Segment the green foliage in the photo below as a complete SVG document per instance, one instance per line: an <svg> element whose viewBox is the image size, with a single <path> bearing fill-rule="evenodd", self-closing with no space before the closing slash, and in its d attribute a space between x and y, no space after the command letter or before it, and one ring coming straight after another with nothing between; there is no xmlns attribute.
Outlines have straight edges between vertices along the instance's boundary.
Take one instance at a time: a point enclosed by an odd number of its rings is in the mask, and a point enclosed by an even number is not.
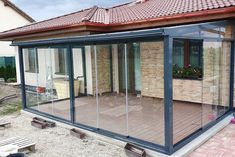
<svg viewBox="0 0 235 157"><path fill-rule="evenodd" d="M8 78L7 81L9 83L13 82L17 82L16 78Z"/></svg>
<svg viewBox="0 0 235 157"><path fill-rule="evenodd" d="M12 66L7 66L5 67L0 67L0 78L4 78L5 81L8 82L8 78L10 82L16 81L16 68Z"/></svg>
<svg viewBox="0 0 235 157"><path fill-rule="evenodd" d="M198 79L202 78L202 68L200 67L192 67L189 65L185 67L182 68L177 65L174 65L173 68L173 78L181 78L194 79Z"/></svg>

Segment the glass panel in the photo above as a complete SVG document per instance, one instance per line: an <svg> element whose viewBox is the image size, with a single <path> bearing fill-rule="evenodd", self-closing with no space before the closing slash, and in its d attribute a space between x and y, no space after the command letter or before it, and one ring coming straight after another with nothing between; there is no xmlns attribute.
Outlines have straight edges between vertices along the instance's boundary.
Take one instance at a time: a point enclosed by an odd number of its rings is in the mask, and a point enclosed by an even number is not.
<svg viewBox="0 0 235 157"><path fill-rule="evenodd" d="M38 63L37 52L37 50L33 48L29 48L31 49L23 49L23 58L24 66L25 74L24 72L25 77L26 99L27 107L30 107L38 109L39 101L38 93L37 90L36 90L40 83L39 80L39 73L36 73L36 71L39 71L37 66L35 65L39 65L40 67L40 63ZM33 64L34 66L34 67L32 66Z"/></svg>
<svg viewBox="0 0 235 157"><path fill-rule="evenodd" d="M202 47L203 41L201 40L189 40L189 65L190 63L191 67L196 68L201 68L202 66Z"/></svg>
<svg viewBox="0 0 235 157"><path fill-rule="evenodd" d="M16 70L15 57L0 57L0 78L5 78L3 79L7 82L16 82Z"/></svg>
<svg viewBox="0 0 235 157"><path fill-rule="evenodd" d="M128 83L128 118L129 116L128 125L129 135L136 138L161 145L164 145L165 141L164 130L164 45L163 41L157 41L155 42L149 42L133 43L127 44L127 51Z"/></svg>
<svg viewBox="0 0 235 157"><path fill-rule="evenodd" d="M173 60L173 64L176 68L177 67L183 68L184 66L184 40L176 39L175 39L173 43L173 55L172 53L173 57L172 55Z"/></svg>
<svg viewBox="0 0 235 157"><path fill-rule="evenodd" d="M205 37L214 38L220 38L221 30L220 26L211 24L207 24L209 25L200 26L200 32L201 36L205 38Z"/></svg>
<svg viewBox="0 0 235 157"><path fill-rule="evenodd" d="M47 113L56 116L66 119L70 119L70 103L69 99L70 95L69 89L69 85L67 61L67 50L63 48L50 48L52 49L46 48L41 48L37 49L24 49L24 66L26 70L25 73L26 95L27 102L27 106L39 111ZM61 65L65 67L65 74L58 73ZM63 54L63 58L59 59L59 51ZM36 71L37 73L31 72Z"/></svg>
<svg viewBox="0 0 235 157"><path fill-rule="evenodd" d="M75 122L94 127L97 127L97 116L98 116L97 112L96 81L96 70L95 57L94 46L83 46L85 47L77 48L72 48L73 56L74 80L75 108Z"/></svg>
<svg viewBox="0 0 235 157"><path fill-rule="evenodd" d="M202 45L203 41L201 40L197 40L179 39L174 39L173 42L173 78L186 79L201 79L202 77Z"/></svg>
<svg viewBox="0 0 235 157"><path fill-rule="evenodd" d="M74 76L79 83L79 88L75 87L79 91L75 98L76 114L76 122L79 123L90 126L95 127L116 133L129 136L157 144L164 145L164 99L163 57L164 45L162 40L157 42L136 43L124 44L103 45L91 46L87 46L79 48L73 48L74 68ZM128 98L126 95L128 91Z"/></svg>
<svg viewBox="0 0 235 157"><path fill-rule="evenodd" d="M5 57L0 57L0 67L5 67Z"/></svg>
<svg viewBox="0 0 235 157"><path fill-rule="evenodd" d="M191 39L194 38L220 38L233 39L233 31L234 25L233 27L232 21L223 21L221 22L215 22L200 24L194 24L181 26L175 27L176 26L172 27L165 28L166 32L168 32L174 36L176 38L182 37Z"/></svg>
<svg viewBox="0 0 235 157"><path fill-rule="evenodd" d="M51 48L50 51L50 58L49 55L47 60L46 58L46 66L47 64L46 71L46 89L49 93L48 94L49 97L51 97L52 105L52 111L54 115L65 119L69 119L70 121L70 90L69 86L68 65L68 61L67 63L68 57L68 53L66 48Z"/></svg>
<svg viewBox="0 0 235 157"><path fill-rule="evenodd" d="M229 105L229 101L230 67L230 59L231 43L229 42L204 42L204 67L203 92L203 125L205 125L214 120L225 113L228 109Z"/></svg>
<svg viewBox="0 0 235 157"><path fill-rule="evenodd" d="M215 120L222 115L228 110L229 104L229 95L230 73L230 60L231 42L219 42L213 41L209 42L203 41L203 52L201 56L203 72L202 79L178 79L174 78L173 81L173 128L174 144L185 138L194 132L210 123L210 122ZM197 59L198 57L201 55L197 55Z"/></svg>
<svg viewBox="0 0 235 157"><path fill-rule="evenodd" d="M100 128L120 134L127 135L126 118L126 74L125 51L125 47L123 43L118 45L99 45L95 48L97 48L97 59L98 75L99 109L99 120Z"/></svg>
<svg viewBox="0 0 235 157"><path fill-rule="evenodd" d="M225 25L220 27L220 37L223 38L229 39L233 39L234 35L233 36L234 32L233 34L234 27L233 24L228 23Z"/></svg>

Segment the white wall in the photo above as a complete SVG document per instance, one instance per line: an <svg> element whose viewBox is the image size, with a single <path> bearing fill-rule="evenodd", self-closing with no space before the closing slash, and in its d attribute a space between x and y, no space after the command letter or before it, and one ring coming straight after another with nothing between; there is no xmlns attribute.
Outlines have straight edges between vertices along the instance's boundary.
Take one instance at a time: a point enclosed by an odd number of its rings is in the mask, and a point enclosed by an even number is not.
<svg viewBox="0 0 235 157"><path fill-rule="evenodd" d="M1 32L18 27L25 25L30 23L30 22L14 10L12 8L8 6L4 6L4 4L1 0L0 3L0 32ZM15 56L17 55L14 47L8 46L12 43L10 42L0 42L0 57L3 56ZM17 74L19 74L19 67L20 66L16 65ZM17 64L18 62L17 58L16 60L16 64ZM18 78L17 82L19 83L20 81ZM19 78L19 76L16 77Z"/></svg>

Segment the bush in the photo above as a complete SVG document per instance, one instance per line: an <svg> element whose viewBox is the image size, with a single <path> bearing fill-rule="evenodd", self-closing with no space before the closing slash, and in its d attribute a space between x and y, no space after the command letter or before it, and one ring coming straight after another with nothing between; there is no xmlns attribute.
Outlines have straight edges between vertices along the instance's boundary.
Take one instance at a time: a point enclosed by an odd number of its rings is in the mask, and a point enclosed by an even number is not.
<svg viewBox="0 0 235 157"><path fill-rule="evenodd" d="M0 67L0 78L5 78L3 79L7 82L16 82L16 68L12 66L7 66L5 67Z"/></svg>
<svg viewBox="0 0 235 157"><path fill-rule="evenodd" d="M7 81L9 83L18 81L15 79L17 78L8 78Z"/></svg>

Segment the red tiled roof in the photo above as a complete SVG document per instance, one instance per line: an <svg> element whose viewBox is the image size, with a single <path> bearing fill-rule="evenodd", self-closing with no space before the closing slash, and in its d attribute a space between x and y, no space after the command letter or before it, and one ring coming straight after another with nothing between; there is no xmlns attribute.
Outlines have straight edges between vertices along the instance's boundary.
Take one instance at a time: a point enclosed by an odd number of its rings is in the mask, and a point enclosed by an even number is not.
<svg viewBox="0 0 235 157"><path fill-rule="evenodd" d="M61 27L69 25L74 25L81 22L86 18L90 18L88 17L89 13L94 9L91 8L89 9L84 10L74 13L73 13L66 15L58 17L43 21L39 22L38 22L14 29L4 32L2 33L13 33L29 31L38 30L38 29L42 30L42 31L50 28Z"/></svg>
<svg viewBox="0 0 235 157"><path fill-rule="evenodd" d="M149 0L143 3L131 4L112 8L110 12L110 23L119 23L138 20L154 18L167 16L171 15L187 13L205 10L209 10L218 8L222 8L226 7L235 6L235 0Z"/></svg>
<svg viewBox="0 0 235 157"><path fill-rule="evenodd" d="M66 15L35 23L25 26L4 32L0 33L0 38L4 36L9 36L17 33L18 34L22 33L29 34L33 32L41 32L45 31L65 28L75 26L81 25L87 23L99 24L107 26L112 25L116 25L126 23L134 23L141 20L149 20L159 18L167 17L171 16L197 12L201 11L217 9L222 8L235 7L235 0L137 0L132 2L106 9L97 7L96 6L91 8Z"/></svg>

